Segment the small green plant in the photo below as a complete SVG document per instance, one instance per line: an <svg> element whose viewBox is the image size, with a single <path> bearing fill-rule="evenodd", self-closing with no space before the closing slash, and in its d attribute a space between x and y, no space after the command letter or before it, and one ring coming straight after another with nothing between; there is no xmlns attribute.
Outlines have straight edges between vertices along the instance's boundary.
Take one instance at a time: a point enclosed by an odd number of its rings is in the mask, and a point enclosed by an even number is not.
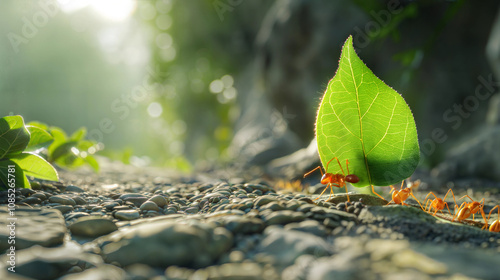
<svg viewBox="0 0 500 280"><path fill-rule="evenodd" d="M54 167L43 158L35 153L31 152L53 141L53 137L44 130L37 127L30 126L26 126L21 116L8 116L0 119L0 189L4 189L13 185L17 188L29 188L30 186L27 176L30 176L41 179L55 181L59 180L57 172Z"/></svg>
<svg viewBox="0 0 500 280"><path fill-rule="evenodd" d="M51 163L55 163L60 166L71 169L77 168L85 164L87 164L97 172L99 171L99 165L93 155L98 149L95 142L85 139L87 132L86 128L83 127L74 132L72 135L68 136L66 132L59 127L51 126L50 127L45 124L38 122L31 122L27 124L31 127L45 131L48 131L53 139L53 141L50 145L41 147L40 153L46 155L46 159Z"/></svg>
<svg viewBox="0 0 500 280"><path fill-rule="evenodd" d="M319 108L316 123L316 134L318 150L323 166L336 156L341 162L349 161L349 172L359 177L359 181L352 184L357 187L378 186L387 186L405 179L412 175L419 161L419 147L416 128L412 113L403 98L394 90L374 75L372 71L365 65L355 53L352 42L352 36L349 36L343 47L338 70L335 75L330 81ZM329 172L336 172L341 173L340 167L333 165Z"/></svg>

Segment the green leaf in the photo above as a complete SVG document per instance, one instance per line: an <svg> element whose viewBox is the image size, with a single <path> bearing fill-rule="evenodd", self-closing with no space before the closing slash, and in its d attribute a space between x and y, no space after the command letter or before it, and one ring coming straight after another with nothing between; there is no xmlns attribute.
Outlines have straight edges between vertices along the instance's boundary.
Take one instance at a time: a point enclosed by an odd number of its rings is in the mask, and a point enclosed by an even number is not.
<svg viewBox="0 0 500 280"><path fill-rule="evenodd" d="M57 172L51 164L50 164L41 157L35 154L25 152L11 157L10 160L15 163L24 170L25 175L35 177L41 179L54 181L58 181L59 179Z"/></svg>
<svg viewBox="0 0 500 280"><path fill-rule="evenodd" d="M46 131L48 131L49 127L45 124L40 122L34 121L32 121L28 123L25 125L30 126L34 126Z"/></svg>
<svg viewBox="0 0 500 280"><path fill-rule="evenodd" d="M20 167L14 162L10 160L1 160L0 163L0 189L5 189L9 188L8 180L14 178L14 183L16 188L30 188L30 184L24 172L21 167ZM14 177L10 176L8 175L13 173L9 172L9 166L14 166Z"/></svg>
<svg viewBox="0 0 500 280"><path fill-rule="evenodd" d="M25 150L30 140L30 135L28 131L25 127L23 118L20 116L8 116L0 119L0 159L5 157L10 154L20 153Z"/></svg>
<svg viewBox="0 0 500 280"><path fill-rule="evenodd" d="M99 172L99 165L95 157L91 156L92 155L88 155L84 158L83 158L85 162L91 166L96 173Z"/></svg>
<svg viewBox="0 0 500 280"><path fill-rule="evenodd" d="M355 53L352 43L352 36L350 36L343 47L338 70L333 78L329 83L318 111L316 126L316 134L319 154L324 167L333 157L338 157L347 176L345 162L349 160L349 173L357 175L361 180L353 186L362 187L370 185L385 186L396 183L412 175L419 161L419 148L415 123L411 111L402 97L395 91L374 75ZM328 173L343 173L335 159L328 167Z"/></svg>
<svg viewBox="0 0 500 280"><path fill-rule="evenodd" d="M53 137L46 131L36 126L27 125L26 127L30 133L31 137L28 145L26 149L29 151L33 151L49 145L53 141Z"/></svg>
<svg viewBox="0 0 500 280"><path fill-rule="evenodd" d="M70 136L70 140L74 141L78 141L83 140L87 133L87 131L85 127L81 127L80 129L76 131Z"/></svg>
<svg viewBox="0 0 500 280"><path fill-rule="evenodd" d="M70 142L65 142L59 145L52 151L50 155L52 161L55 161L64 156L69 155L78 156L72 150L72 149L75 151L79 150L74 147L78 144L78 143L74 141L68 141Z"/></svg>

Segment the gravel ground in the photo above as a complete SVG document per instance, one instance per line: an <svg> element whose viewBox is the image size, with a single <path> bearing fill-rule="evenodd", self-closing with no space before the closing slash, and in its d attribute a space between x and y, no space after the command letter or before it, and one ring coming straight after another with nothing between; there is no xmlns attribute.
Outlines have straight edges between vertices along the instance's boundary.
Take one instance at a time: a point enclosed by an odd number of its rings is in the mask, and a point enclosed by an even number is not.
<svg viewBox="0 0 500 280"><path fill-rule="evenodd" d="M213 178L208 174L193 176L182 176L174 172L154 168L142 169L115 163L104 163L102 173L94 174L85 170L73 172L61 171L61 183L40 182L29 189L19 190L16 196L18 206L11 217L7 207L7 192L0 193L0 213L1 279L334 279L498 279L500 256L500 234L481 230L481 222L451 223L447 215L428 215L408 199L410 206L388 205L381 199L361 194L351 196L351 203L345 203L345 195L339 195L331 200L313 200L317 195L275 188L278 184L260 179L254 180L248 176L221 181ZM499 201L497 189L477 190L475 194L487 195L487 212ZM15 222L15 251L11 250L9 241L12 233L8 227L12 217L18 218ZM424 183L414 194L422 199L429 190ZM466 188L456 185L456 196L465 194ZM15 259L15 273L9 272L9 261ZM443 195L447 189L432 189L438 195ZM311 190L322 190L318 185ZM491 221L498 218L492 215Z"/></svg>

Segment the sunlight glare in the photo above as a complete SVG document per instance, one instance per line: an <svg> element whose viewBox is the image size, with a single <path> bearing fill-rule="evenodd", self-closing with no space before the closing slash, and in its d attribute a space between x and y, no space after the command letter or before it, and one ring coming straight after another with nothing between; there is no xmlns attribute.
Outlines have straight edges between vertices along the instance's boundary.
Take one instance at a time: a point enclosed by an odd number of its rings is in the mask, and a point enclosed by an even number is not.
<svg viewBox="0 0 500 280"><path fill-rule="evenodd" d="M126 19L133 13L136 8L137 4L135 0L89 0L91 7L101 15L107 19L114 21L122 21Z"/></svg>

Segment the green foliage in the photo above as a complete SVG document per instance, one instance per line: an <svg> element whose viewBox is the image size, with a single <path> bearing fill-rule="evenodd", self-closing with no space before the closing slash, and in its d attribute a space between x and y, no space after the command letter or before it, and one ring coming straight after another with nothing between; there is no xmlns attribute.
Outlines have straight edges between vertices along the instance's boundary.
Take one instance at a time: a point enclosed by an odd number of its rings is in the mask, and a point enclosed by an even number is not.
<svg viewBox="0 0 500 280"><path fill-rule="evenodd" d="M319 155L324 166L330 160L337 156L342 164L349 159L349 172L358 176L361 180L353 185L357 187L364 187L370 185L386 186L407 178L413 173L419 161L419 148L415 123L411 111L402 97L395 91L374 75L355 53L352 43L352 36L350 36L343 47L338 70L330 82L322 100L317 116L316 127L316 132ZM332 161L327 172L334 173L341 173L340 167Z"/></svg>
<svg viewBox="0 0 500 280"><path fill-rule="evenodd" d="M43 131L48 130L54 141L46 148L47 160L52 163L55 163L60 166L72 169L77 168L85 164L87 164L97 172L99 171L99 165L93 154L97 151L96 144L92 141L84 139L88 131L83 127L74 132L71 136L67 136L66 132L60 128L55 126L49 127L44 124L36 122L32 122L28 124L35 130L38 129Z"/></svg>
<svg viewBox="0 0 500 280"><path fill-rule="evenodd" d="M37 154L28 152L28 148L31 149L42 146L52 141L52 137L41 128L34 128L25 126L22 116L8 116L0 119L0 189L13 185L17 188L29 188L30 184L26 176L31 176L42 179L55 181L59 180L57 172L51 164Z"/></svg>

